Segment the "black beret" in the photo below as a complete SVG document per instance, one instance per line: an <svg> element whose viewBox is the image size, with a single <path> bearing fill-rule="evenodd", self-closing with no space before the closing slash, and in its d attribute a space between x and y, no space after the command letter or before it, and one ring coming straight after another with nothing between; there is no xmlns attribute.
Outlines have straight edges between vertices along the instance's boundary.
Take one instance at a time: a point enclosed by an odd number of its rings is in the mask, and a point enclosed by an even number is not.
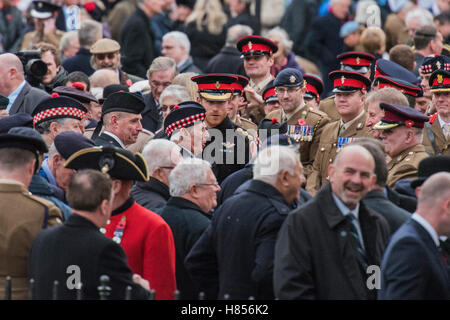
<svg viewBox="0 0 450 320"><path fill-rule="evenodd" d="M59 86L55 88L52 91L58 93L59 95L66 96L73 98L83 103L95 102L98 103L98 101L90 92L82 90L75 86L70 87L66 86Z"/></svg>
<svg viewBox="0 0 450 320"><path fill-rule="evenodd" d="M56 96L45 99L37 105L32 114L33 118L33 122L34 126L38 125L41 122L53 119L66 118L72 118L76 119L81 120L85 118L88 111L78 100L69 97L63 96Z"/></svg>
<svg viewBox="0 0 450 320"><path fill-rule="evenodd" d="M3 109L7 109L5 108L7 107L9 103L9 99L6 97L2 95L0 95L0 108L1 110L3 106Z"/></svg>
<svg viewBox="0 0 450 320"><path fill-rule="evenodd" d="M164 131L169 138L173 132L183 127L188 127L193 126L196 122L205 120L206 111L203 106L196 102L192 101L186 101L173 108L173 110L169 113L164 121Z"/></svg>
<svg viewBox="0 0 450 320"><path fill-rule="evenodd" d="M304 82L304 80L302 74L298 69L292 68L286 68L279 72L273 83L275 87L282 86L292 87L299 86L303 86Z"/></svg>
<svg viewBox="0 0 450 320"><path fill-rule="evenodd" d="M100 146L81 150L73 154L65 161L65 167L68 168L77 170L86 169L92 169L101 171L110 175L112 179L142 181L149 181L149 174L147 164L143 156L139 153L132 154L130 151L110 145L107 146Z"/></svg>
<svg viewBox="0 0 450 320"><path fill-rule="evenodd" d="M262 142L262 149L271 145L292 146L298 147L298 143L292 138L288 135L284 134L275 134L268 137L263 141Z"/></svg>
<svg viewBox="0 0 450 320"><path fill-rule="evenodd" d="M144 100L140 94L127 92L115 92L107 97L103 104L102 114L104 115L111 112L123 112L135 114L139 114L145 109L145 104Z"/></svg>
<svg viewBox="0 0 450 320"><path fill-rule="evenodd" d="M33 128L33 118L30 114L21 112L19 113L13 114L0 119L0 134L3 133L7 133L11 128L18 127L26 127Z"/></svg>
<svg viewBox="0 0 450 320"><path fill-rule="evenodd" d="M9 129L8 133L0 134L0 148L17 148L21 149L28 150L36 154L37 152L42 153L48 152L47 146L45 142L39 133L35 130L31 128L27 127L16 127Z"/></svg>
<svg viewBox="0 0 450 320"><path fill-rule="evenodd" d="M442 155L435 156L431 156L424 159L419 162L418 169L418 178L410 182L412 188L414 189L417 187L422 185L425 181L428 178L432 175L439 172L450 172L450 156Z"/></svg>
<svg viewBox="0 0 450 320"><path fill-rule="evenodd" d="M64 131L57 135L54 140L55 147L58 152L64 159L68 159L71 155L80 150L93 147L95 146L95 143L90 139L84 136L83 134L71 131Z"/></svg>

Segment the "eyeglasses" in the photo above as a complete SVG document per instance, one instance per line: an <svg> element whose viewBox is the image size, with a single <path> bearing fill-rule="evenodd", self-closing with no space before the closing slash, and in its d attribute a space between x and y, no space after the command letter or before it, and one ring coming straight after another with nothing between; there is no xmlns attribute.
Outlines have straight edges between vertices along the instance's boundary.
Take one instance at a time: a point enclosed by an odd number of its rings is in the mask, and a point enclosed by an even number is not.
<svg viewBox="0 0 450 320"><path fill-rule="evenodd" d="M220 187L218 186L220 185L216 182L217 183L212 183L208 184L204 183L205 184L195 184L198 186L214 186L216 188Z"/></svg>
<svg viewBox="0 0 450 320"><path fill-rule="evenodd" d="M111 60L112 59L114 59L116 54L114 53L108 53L106 54L96 54L96 59L100 60L104 60L106 57Z"/></svg>
<svg viewBox="0 0 450 320"><path fill-rule="evenodd" d="M164 87L164 88L169 86L172 83L168 82L162 83L152 80L150 83L152 87Z"/></svg>
<svg viewBox="0 0 450 320"><path fill-rule="evenodd" d="M294 87L285 88L281 87L276 87L275 90L276 94L281 96L285 94L286 92L290 95L298 91L301 88L298 86Z"/></svg>
<svg viewBox="0 0 450 320"><path fill-rule="evenodd" d="M165 112L169 109L171 112L175 106L176 105L163 105L160 107L161 111Z"/></svg>

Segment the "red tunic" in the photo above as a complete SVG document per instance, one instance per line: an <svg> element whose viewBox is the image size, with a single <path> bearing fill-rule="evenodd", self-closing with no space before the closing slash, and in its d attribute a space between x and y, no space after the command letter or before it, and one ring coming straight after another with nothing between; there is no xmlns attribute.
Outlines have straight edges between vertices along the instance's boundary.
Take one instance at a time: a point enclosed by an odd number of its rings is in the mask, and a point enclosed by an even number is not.
<svg viewBox="0 0 450 320"><path fill-rule="evenodd" d="M109 238L113 238L117 227L124 215L126 222L122 238L120 243L126 254L129 266L133 272L140 275L150 283L150 288L155 290L156 295L156 299L163 300L173 299L176 289L175 266L175 249L172 231L166 222L157 214L139 205L133 200L129 199L124 211L115 215L110 217L110 223L105 227L106 231L105 235Z"/></svg>

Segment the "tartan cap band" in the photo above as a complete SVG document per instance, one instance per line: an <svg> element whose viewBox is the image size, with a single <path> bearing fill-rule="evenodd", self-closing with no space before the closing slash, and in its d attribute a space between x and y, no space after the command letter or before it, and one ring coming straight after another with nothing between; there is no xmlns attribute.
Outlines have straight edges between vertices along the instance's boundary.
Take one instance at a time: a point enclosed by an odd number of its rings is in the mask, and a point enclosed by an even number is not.
<svg viewBox="0 0 450 320"><path fill-rule="evenodd" d="M179 120L169 125L166 130L166 135L169 136L175 131L184 127L188 127L194 124L194 122L202 121L206 118L206 113L198 113L200 114L195 114Z"/></svg>
<svg viewBox="0 0 450 320"><path fill-rule="evenodd" d="M35 126L41 122L46 120L60 118L74 118L80 120L84 119L87 113L82 110L78 108L70 107L61 107L55 108L45 110L38 113L34 116L33 121L33 125Z"/></svg>

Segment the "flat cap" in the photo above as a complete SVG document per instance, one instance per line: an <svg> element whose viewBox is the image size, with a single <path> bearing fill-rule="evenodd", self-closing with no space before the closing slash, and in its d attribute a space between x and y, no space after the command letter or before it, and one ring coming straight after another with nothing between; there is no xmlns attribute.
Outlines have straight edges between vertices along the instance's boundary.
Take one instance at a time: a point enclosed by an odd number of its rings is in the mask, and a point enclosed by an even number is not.
<svg viewBox="0 0 450 320"><path fill-rule="evenodd" d="M428 178L432 175L439 172L450 172L450 156L442 155L435 156L431 156L424 159L419 162L418 169L418 178L410 182L412 188L414 189L417 187L422 185L425 181Z"/></svg>
<svg viewBox="0 0 450 320"><path fill-rule="evenodd" d="M58 152L64 159L68 159L71 155L80 150L93 147L95 146L95 143L90 139L84 136L83 134L71 131L64 131L57 135L54 140L55 147Z"/></svg>
<svg viewBox="0 0 450 320"><path fill-rule="evenodd" d="M33 118L33 123L34 127L43 121L55 119L66 118L71 118L81 120L85 118L88 111L78 100L69 97L63 96L56 96L45 99L37 105L32 114Z"/></svg>
<svg viewBox="0 0 450 320"><path fill-rule="evenodd" d="M111 53L120 51L121 48L119 43L116 41L111 39L105 38L103 38L98 40L91 46L90 51L91 55L92 54Z"/></svg>
<svg viewBox="0 0 450 320"><path fill-rule="evenodd" d="M145 103L141 95L137 93L123 92L115 92L108 96L105 100L103 104L102 115L112 112L123 112L135 114L139 114L143 111L145 107Z"/></svg>
<svg viewBox="0 0 450 320"><path fill-rule="evenodd" d="M164 131L168 137L175 131L181 128L193 126L196 122L203 121L206 115L206 111L203 106L196 102L192 101L186 101L174 107L172 111L169 113L164 121Z"/></svg>
<svg viewBox="0 0 450 320"><path fill-rule="evenodd" d="M396 89L400 91L404 94L414 97L416 97L421 93L422 89L418 86L403 80L390 77L386 76L378 76L378 77L374 79L374 85L378 84L378 88L381 89L386 87L390 87Z"/></svg>
<svg viewBox="0 0 450 320"><path fill-rule="evenodd" d="M304 98L316 99L318 102L323 91L324 85L323 81L317 76L311 74L307 74L303 76L305 83L306 87L306 91L304 95Z"/></svg>
<svg viewBox="0 0 450 320"><path fill-rule="evenodd" d="M273 83L275 87L281 86L294 87L299 86L303 86L304 84L304 80L302 74L298 69L292 68L286 68L281 71L278 74L275 79Z"/></svg>
<svg viewBox="0 0 450 320"><path fill-rule="evenodd" d="M3 133L7 133L11 128L18 127L26 127L33 128L33 118L30 114L22 112L14 114L13 114L0 119L0 134Z"/></svg>
<svg viewBox="0 0 450 320"><path fill-rule="evenodd" d="M381 120L372 128L378 130L386 130L394 128L400 126L405 126L409 128L413 127L420 128L424 128L424 123L429 120L428 116L427 116L411 107L384 103L380 103L380 107L383 112L383 116Z"/></svg>
<svg viewBox="0 0 450 320"><path fill-rule="evenodd" d="M339 71L334 71L329 74L329 79L333 81L333 85L334 87L333 92L353 92L359 90L365 93L369 87L371 83L369 79L360 73L347 71L341 71L337 70Z"/></svg>
<svg viewBox="0 0 450 320"><path fill-rule="evenodd" d="M149 181L149 176L148 167L146 162L142 155L139 153L132 154L130 151L112 146L99 146L97 147L83 149L73 154L65 161L65 167L68 168L77 170L86 169L91 169L98 170L104 173L108 173L113 179L143 181Z"/></svg>
<svg viewBox="0 0 450 320"><path fill-rule="evenodd" d="M251 35L250 36L246 36L239 39L236 45L238 50L245 56L256 55L261 55L266 54L271 55L278 51L278 46L274 42L267 38L261 36Z"/></svg>
<svg viewBox="0 0 450 320"><path fill-rule="evenodd" d="M232 95L239 80L236 75L228 74L205 74L192 77L191 80L197 83L199 95L203 98L209 101L226 101L230 99Z"/></svg>
<svg viewBox="0 0 450 320"><path fill-rule="evenodd" d="M28 150L34 153L45 153L49 151L45 142L39 133L35 130L31 128L27 127L16 127L11 129L6 133L0 134L0 148L17 148L21 149Z"/></svg>

